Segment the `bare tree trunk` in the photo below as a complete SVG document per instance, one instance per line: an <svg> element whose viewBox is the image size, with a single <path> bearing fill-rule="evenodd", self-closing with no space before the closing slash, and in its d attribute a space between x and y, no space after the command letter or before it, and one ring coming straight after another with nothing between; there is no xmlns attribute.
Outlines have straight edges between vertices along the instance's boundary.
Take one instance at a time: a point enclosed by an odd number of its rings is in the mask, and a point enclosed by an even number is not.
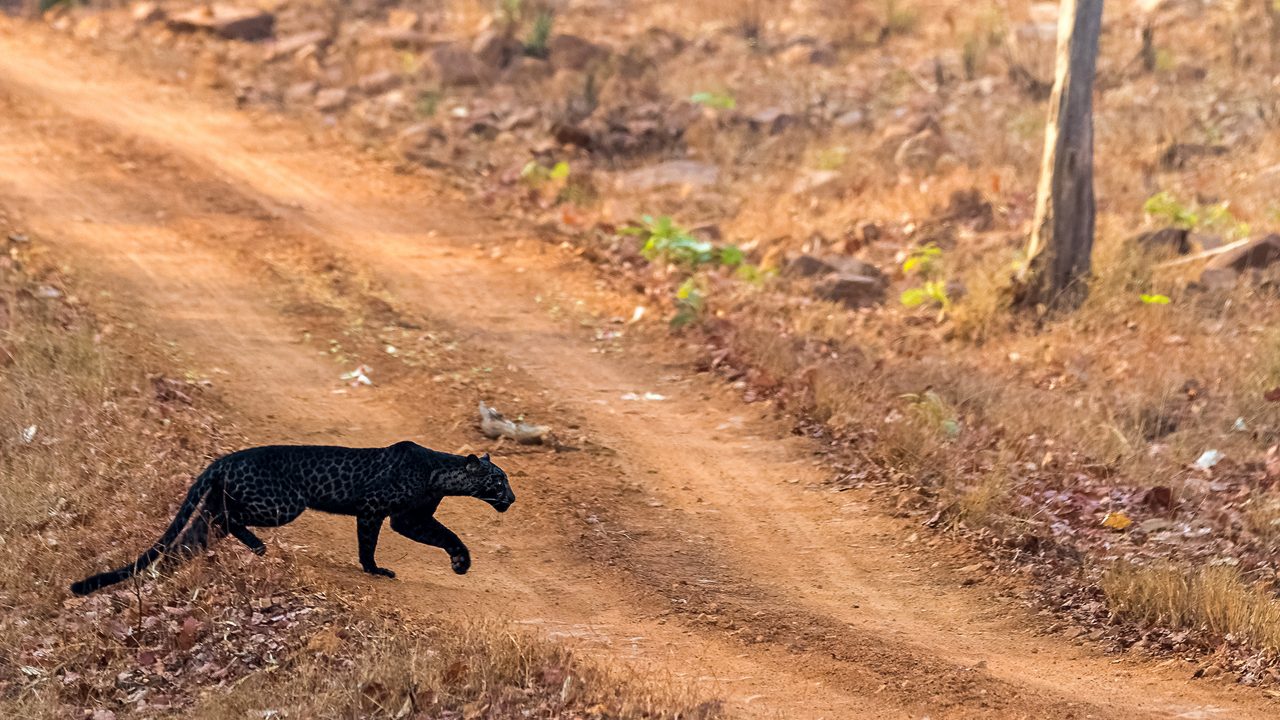
<svg viewBox="0 0 1280 720"><path fill-rule="evenodd" d="M1044 153L1026 267L1020 280L1016 299L1019 305L1069 309L1078 306L1088 292L1084 280L1089 275L1095 224L1095 199L1093 187L1093 144L1092 95L1104 0L1061 0L1055 80L1050 101Z"/></svg>

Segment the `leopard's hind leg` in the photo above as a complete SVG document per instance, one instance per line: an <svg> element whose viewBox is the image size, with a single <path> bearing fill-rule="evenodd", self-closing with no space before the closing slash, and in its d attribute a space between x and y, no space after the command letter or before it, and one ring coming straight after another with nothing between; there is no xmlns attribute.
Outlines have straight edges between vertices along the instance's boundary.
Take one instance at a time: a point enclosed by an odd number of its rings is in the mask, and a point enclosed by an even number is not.
<svg viewBox="0 0 1280 720"><path fill-rule="evenodd" d="M212 544L226 534L225 530L216 520L213 512L207 507L202 507L193 517L189 524L174 544L172 550L166 554L166 564L175 564L198 555L209 548Z"/></svg>
<svg viewBox="0 0 1280 720"><path fill-rule="evenodd" d="M244 525L236 522L232 519L226 519L226 529L230 534L248 547L251 551L260 556L265 555L266 551L265 543Z"/></svg>
<svg viewBox="0 0 1280 720"><path fill-rule="evenodd" d="M261 556L266 554L266 547L264 542L248 529L242 518L245 514L238 503L224 493L215 493L216 497L211 497L206 509L212 525L220 535L229 534L241 542L257 555Z"/></svg>

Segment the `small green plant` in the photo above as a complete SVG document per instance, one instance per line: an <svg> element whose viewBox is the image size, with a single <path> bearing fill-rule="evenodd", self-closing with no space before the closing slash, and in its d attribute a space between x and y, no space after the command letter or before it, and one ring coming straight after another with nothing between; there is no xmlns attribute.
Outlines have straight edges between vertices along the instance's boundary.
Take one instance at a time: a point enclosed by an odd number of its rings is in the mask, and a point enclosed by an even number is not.
<svg viewBox="0 0 1280 720"><path fill-rule="evenodd" d="M1230 210L1228 202L1221 202L1210 206L1204 210L1204 220L1202 227L1208 231L1221 234L1226 241L1234 241L1248 237L1250 233L1250 226L1246 223L1238 221Z"/></svg>
<svg viewBox="0 0 1280 720"><path fill-rule="evenodd" d="M896 0L885 0L885 16L883 32L885 36L910 34L918 24L918 14L914 9L904 7Z"/></svg>
<svg viewBox="0 0 1280 720"><path fill-rule="evenodd" d="M939 271L939 264L943 254L941 248L932 242L922 247L913 248L901 267L905 275L914 273L928 277L932 276Z"/></svg>
<svg viewBox="0 0 1280 720"><path fill-rule="evenodd" d="M705 295L699 281L695 276L691 276L680 285L675 294L675 303L677 311L670 322L671 327L677 329L687 326L700 318L705 309Z"/></svg>
<svg viewBox="0 0 1280 720"><path fill-rule="evenodd" d="M534 160L530 160L523 168L520 175L521 179L532 186L539 187L549 182L567 180L570 174L570 165L564 161L559 161L549 168Z"/></svg>
<svg viewBox="0 0 1280 720"><path fill-rule="evenodd" d="M899 298L905 307L913 308L928 304L939 308L939 321L951 310L951 301L947 292L946 283L942 276L942 250L936 244L930 243L924 246L914 248L903 263L902 268L904 274L917 276L923 280L921 285L904 291Z"/></svg>
<svg viewBox="0 0 1280 720"><path fill-rule="evenodd" d="M1198 225L1200 220L1198 214L1180 202L1170 193L1166 191L1160 191L1146 200L1143 206L1143 211L1151 217L1164 220L1173 226L1184 229L1192 229Z"/></svg>
<svg viewBox="0 0 1280 720"><path fill-rule="evenodd" d="M502 23L509 28L514 28L519 25L523 17L523 0L497 0L497 13Z"/></svg>
<svg viewBox="0 0 1280 720"><path fill-rule="evenodd" d="M1143 209L1146 214L1181 229L1192 230L1202 230L1219 234L1229 242L1249 236L1251 226L1237 220L1231 210L1228 202L1222 202L1203 207L1186 205L1169 192L1161 191L1151 196L1143 205Z"/></svg>
<svg viewBox="0 0 1280 720"><path fill-rule="evenodd" d="M730 245L718 247L708 241L698 239L677 224L668 215L656 218L645 214L642 218L643 226L635 226L623 229L622 233L647 237L640 252L649 262L663 260L691 267L712 263L732 267L743 266L745 258L741 250L735 246Z"/></svg>
<svg viewBox="0 0 1280 720"><path fill-rule="evenodd" d="M938 280L929 280L919 287L909 289L903 292L900 299L903 305L910 308L918 307L927 303L931 303L944 311L950 310L951 302L946 290L945 282Z"/></svg>
<svg viewBox="0 0 1280 720"><path fill-rule="evenodd" d="M1169 297L1161 294L1141 294L1140 297L1141 302L1146 305L1168 305L1171 301Z"/></svg>
<svg viewBox="0 0 1280 720"><path fill-rule="evenodd" d="M925 425L936 429L949 439L955 438L960 432L960 424L953 409L950 404L933 390L926 390L921 393L904 394L900 398L908 402L910 412Z"/></svg>
<svg viewBox="0 0 1280 720"><path fill-rule="evenodd" d="M736 108L736 101L734 97L728 93L712 92L704 92L694 93L690 98L690 102L708 107L719 109L731 110Z"/></svg>
<svg viewBox="0 0 1280 720"><path fill-rule="evenodd" d="M524 44L524 51L526 55L539 58L545 58L549 55L548 45L554 23L554 11L545 9L538 12L534 19L530 33Z"/></svg>
<svg viewBox="0 0 1280 720"><path fill-rule="evenodd" d="M814 159L814 163L817 169L825 171L834 171L839 169L844 166L848 159L849 155L849 148L842 146L837 146L820 150Z"/></svg>
<svg viewBox="0 0 1280 720"><path fill-rule="evenodd" d="M419 115L426 117L433 117L439 109L439 105L442 99L442 93L437 90L426 90L419 94L416 105L416 109Z"/></svg>

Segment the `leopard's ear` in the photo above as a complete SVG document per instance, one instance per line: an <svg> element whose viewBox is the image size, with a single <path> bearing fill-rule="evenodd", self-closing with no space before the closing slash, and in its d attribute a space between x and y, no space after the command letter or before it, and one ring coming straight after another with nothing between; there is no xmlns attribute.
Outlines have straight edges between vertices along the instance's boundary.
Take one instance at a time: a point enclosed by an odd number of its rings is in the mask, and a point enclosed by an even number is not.
<svg viewBox="0 0 1280 720"><path fill-rule="evenodd" d="M465 460L465 466L467 470L478 470L480 467L480 461L475 454L468 454Z"/></svg>
<svg viewBox="0 0 1280 720"><path fill-rule="evenodd" d="M486 452L482 457L481 460L482 460L487 463L491 463L490 454Z"/></svg>

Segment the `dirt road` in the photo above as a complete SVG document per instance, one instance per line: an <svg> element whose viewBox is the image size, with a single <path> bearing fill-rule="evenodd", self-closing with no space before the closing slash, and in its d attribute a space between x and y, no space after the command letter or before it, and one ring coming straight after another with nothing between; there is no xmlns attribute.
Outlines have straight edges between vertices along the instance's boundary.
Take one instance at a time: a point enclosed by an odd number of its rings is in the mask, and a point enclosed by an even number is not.
<svg viewBox="0 0 1280 720"><path fill-rule="evenodd" d="M1030 631L1030 618L980 585L963 588L952 557L908 541L913 532L847 495L823 491L815 450L760 404L746 405L715 380L694 374L657 331L611 321L631 314L637 298L614 295L569 255L488 217L429 177L404 173L289 121L241 113L180 88L159 86L42 30L0 20L0 207L48 243L118 322L133 322L167 341L193 374L211 378L256 440L380 445L407 437L445 450L489 447L472 428L477 398L557 427L570 451L496 447L520 498L513 511L499 517L478 502L448 501L441 514L472 547L476 563L468 576L453 576L442 553L387 534L379 556L401 579L377 582L357 571L352 522L316 515L265 536L381 603L414 610L502 617L580 642L593 653L696 684L742 716L825 718L1001 718L1273 718L1276 707L1249 691L1187 680L1188 670L1111 657ZM349 387L337 377L362 361L372 367L373 387ZM625 400L649 391L664 400Z"/></svg>

